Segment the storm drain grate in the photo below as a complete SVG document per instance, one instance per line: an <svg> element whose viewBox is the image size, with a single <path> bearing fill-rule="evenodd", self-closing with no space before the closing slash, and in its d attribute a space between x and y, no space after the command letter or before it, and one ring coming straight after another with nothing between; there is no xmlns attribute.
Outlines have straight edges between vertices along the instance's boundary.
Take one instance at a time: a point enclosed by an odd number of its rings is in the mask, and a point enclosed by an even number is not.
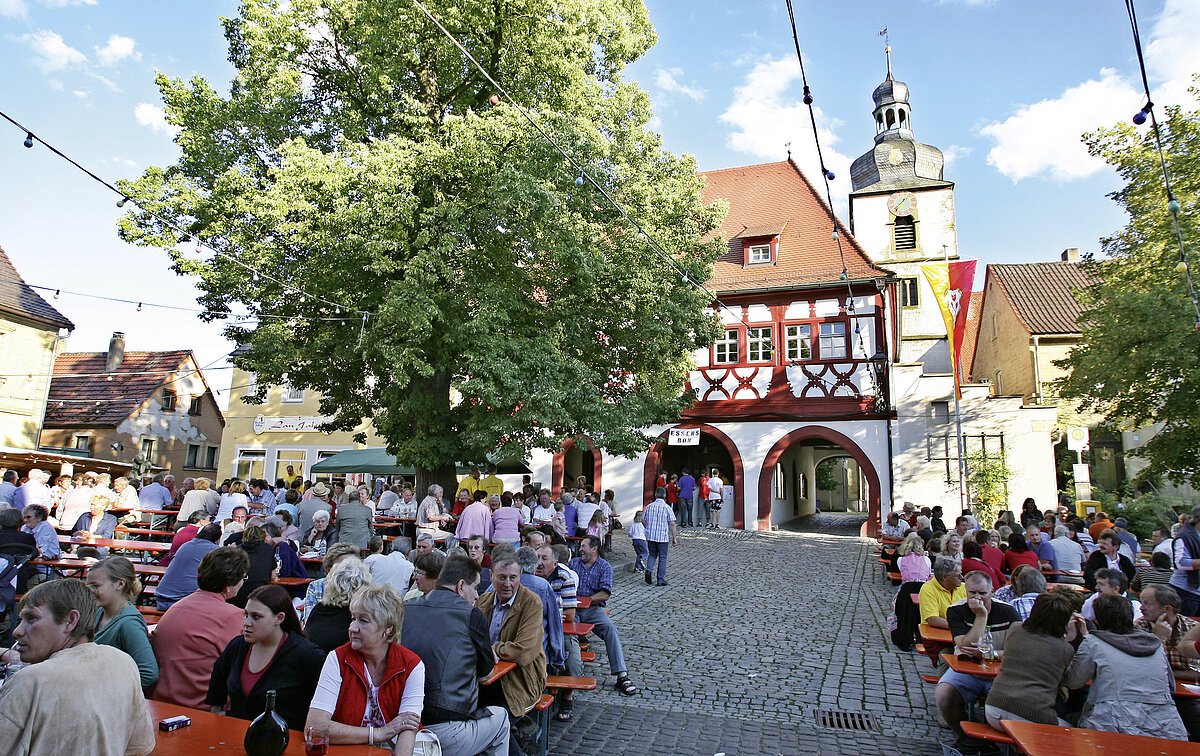
<svg viewBox="0 0 1200 756"><path fill-rule="evenodd" d="M880 727L877 721L872 715L860 712L849 712L838 710L817 710L817 723L820 727L844 730L863 731L880 731Z"/></svg>

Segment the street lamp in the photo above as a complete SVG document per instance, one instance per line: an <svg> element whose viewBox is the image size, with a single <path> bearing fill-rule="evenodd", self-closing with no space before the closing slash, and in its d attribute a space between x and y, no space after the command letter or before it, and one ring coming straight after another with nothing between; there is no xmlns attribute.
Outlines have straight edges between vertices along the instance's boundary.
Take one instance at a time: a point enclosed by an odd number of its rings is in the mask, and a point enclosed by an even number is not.
<svg viewBox="0 0 1200 756"><path fill-rule="evenodd" d="M875 388L875 395L872 405L873 412L888 413L889 404L885 386L885 379L887 375L888 357L880 347L868 361Z"/></svg>

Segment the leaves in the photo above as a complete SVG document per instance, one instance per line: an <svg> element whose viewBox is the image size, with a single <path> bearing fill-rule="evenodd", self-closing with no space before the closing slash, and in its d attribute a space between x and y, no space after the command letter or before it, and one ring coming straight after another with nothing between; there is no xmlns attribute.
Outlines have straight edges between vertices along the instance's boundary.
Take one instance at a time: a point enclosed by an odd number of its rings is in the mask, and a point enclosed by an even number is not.
<svg viewBox="0 0 1200 756"><path fill-rule="evenodd" d="M397 0L248 0L237 18L223 21L236 74L227 96L204 80L157 79L171 122L180 125L181 160L121 186L131 197L240 261L319 297L306 297L267 277L251 280L244 266L221 257L200 262L175 254L176 272L199 276L205 308L274 316L253 328L231 323L225 332L248 347L236 360L268 382L319 391L332 428L351 430L366 416L403 462L427 469L496 452L524 455L531 447L556 448L562 438L584 433L611 452L632 454L646 446L638 428L675 419L690 398L681 395L692 349L716 332L704 293L682 282L677 266L692 280L706 280L721 244L706 238L719 222L723 207L703 207L693 160L668 154L646 126L651 112L646 94L620 78L622 69L655 41L645 8L632 0L427 1L432 11L559 143L667 249L673 263L660 257L592 186L575 187L575 170L510 104L488 105L492 88L411 3ZM180 240L150 216L136 211L121 220L121 234L138 243L172 249Z"/></svg>
<svg viewBox="0 0 1200 756"><path fill-rule="evenodd" d="M1159 160L1151 131L1122 124L1085 137L1090 151L1112 164L1127 184L1111 196L1129 212L1130 220L1123 230L1101 241L1105 258L1084 263L1095 283L1078 296L1084 308L1082 340L1059 365L1071 371L1059 384L1063 396L1080 400L1080 409L1104 413L1117 428L1130 429L1161 424L1161 430L1142 447L1126 452L1144 456L1150 464L1140 477L1151 480L1164 476L1175 482L1200 483L1200 328L1183 277L1174 270L1179 258L1179 246L1167 204ZM1200 207L1200 112L1188 112L1168 107L1166 121L1161 124L1174 197L1181 203L1180 226L1194 273L1200 271L1195 214Z"/></svg>

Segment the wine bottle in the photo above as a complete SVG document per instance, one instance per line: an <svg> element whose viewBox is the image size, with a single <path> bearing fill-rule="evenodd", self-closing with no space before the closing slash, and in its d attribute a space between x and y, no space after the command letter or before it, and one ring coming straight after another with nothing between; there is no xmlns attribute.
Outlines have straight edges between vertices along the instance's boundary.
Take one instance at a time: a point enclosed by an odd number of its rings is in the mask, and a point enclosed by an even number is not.
<svg viewBox="0 0 1200 756"><path fill-rule="evenodd" d="M244 749L249 756L279 756L286 750L289 740L289 731L285 722L275 711L276 690L269 690L266 694L265 710L250 723L244 738Z"/></svg>

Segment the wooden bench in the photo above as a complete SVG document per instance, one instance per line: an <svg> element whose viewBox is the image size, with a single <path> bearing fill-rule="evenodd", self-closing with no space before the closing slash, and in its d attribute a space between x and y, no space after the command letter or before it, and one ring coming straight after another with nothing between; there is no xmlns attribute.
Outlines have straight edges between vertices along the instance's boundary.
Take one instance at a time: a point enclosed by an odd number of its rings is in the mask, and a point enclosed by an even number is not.
<svg viewBox="0 0 1200 756"><path fill-rule="evenodd" d="M143 617L148 622L159 619L163 616L164 612L156 609L155 607L143 606L138 606L137 608Z"/></svg>
<svg viewBox="0 0 1200 756"><path fill-rule="evenodd" d="M923 682L936 685L940 679L938 675L931 675L923 674L919 676Z"/></svg>
<svg viewBox="0 0 1200 756"><path fill-rule="evenodd" d="M965 720L960 723L961 728L966 736L978 740L993 743L1004 746L1016 746L1016 741L1005 733L991 727L990 725Z"/></svg>
<svg viewBox="0 0 1200 756"><path fill-rule="evenodd" d="M597 682L595 678L587 677L573 677L569 676L549 675L545 687L549 692L556 693L565 690L579 690L588 691L595 690L597 686Z"/></svg>
<svg viewBox="0 0 1200 756"><path fill-rule="evenodd" d="M581 662L592 662L596 660L597 656L595 652L585 651L581 651Z"/></svg>
<svg viewBox="0 0 1200 756"><path fill-rule="evenodd" d="M143 535L149 537L161 537L171 539L176 535L174 531L155 530L143 528L135 528L120 526L115 528L115 532L133 535Z"/></svg>

